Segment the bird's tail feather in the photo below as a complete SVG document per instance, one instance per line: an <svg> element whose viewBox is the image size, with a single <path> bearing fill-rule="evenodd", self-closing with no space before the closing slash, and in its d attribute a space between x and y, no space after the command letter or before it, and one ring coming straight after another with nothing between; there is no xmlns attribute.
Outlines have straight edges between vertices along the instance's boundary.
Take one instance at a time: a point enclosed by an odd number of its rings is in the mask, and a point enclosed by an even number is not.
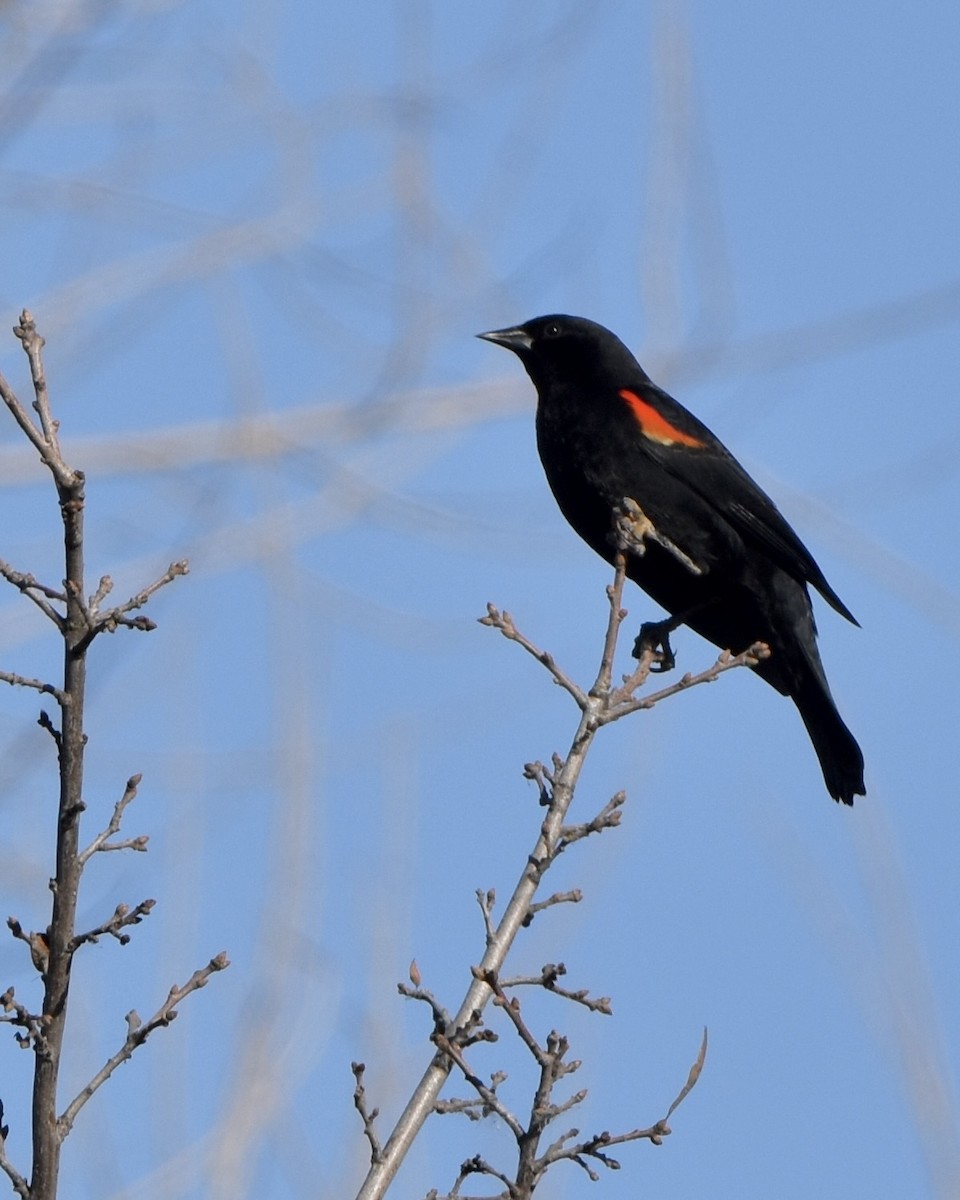
<svg viewBox="0 0 960 1200"><path fill-rule="evenodd" d="M856 740L840 716L828 688L812 673L793 697L819 760L828 792L836 800L852 806L856 795L865 795L863 754Z"/></svg>

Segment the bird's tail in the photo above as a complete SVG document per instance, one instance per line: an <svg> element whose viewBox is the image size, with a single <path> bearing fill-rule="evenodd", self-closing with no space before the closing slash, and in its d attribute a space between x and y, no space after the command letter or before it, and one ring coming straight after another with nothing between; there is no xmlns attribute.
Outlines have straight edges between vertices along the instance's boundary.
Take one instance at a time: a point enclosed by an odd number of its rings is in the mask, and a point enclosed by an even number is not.
<svg viewBox="0 0 960 1200"><path fill-rule="evenodd" d="M793 697L819 760L828 792L836 800L852 806L856 795L865 795L863 754L856 740L840 716L826 683L811 672Z"/></svg>

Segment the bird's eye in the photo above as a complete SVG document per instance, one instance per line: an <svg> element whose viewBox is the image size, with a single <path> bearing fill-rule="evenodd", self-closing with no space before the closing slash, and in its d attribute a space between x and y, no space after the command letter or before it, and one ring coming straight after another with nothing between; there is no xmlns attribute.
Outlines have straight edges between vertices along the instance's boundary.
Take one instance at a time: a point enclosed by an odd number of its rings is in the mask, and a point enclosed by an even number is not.
<svg viewBox="0 0 960 1200"><path fill-rule="evenodd" d="M555 338L561 336L561 329L559 324L555 322L551 322L545 327L543 336L546 338Z"/></svg>

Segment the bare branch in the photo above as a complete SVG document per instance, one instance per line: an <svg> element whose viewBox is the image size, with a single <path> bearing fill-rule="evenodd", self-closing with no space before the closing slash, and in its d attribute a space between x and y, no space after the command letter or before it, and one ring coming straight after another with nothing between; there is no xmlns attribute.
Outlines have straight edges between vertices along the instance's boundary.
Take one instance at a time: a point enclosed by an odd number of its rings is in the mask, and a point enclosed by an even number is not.
<svg viewBox="0 0 960 1200"><path fill-rule="evenodd" d="M486 936L486 945L490 945L495 937L495 927L493 921L493 910L496 898L495 889L491 888L485 892L481 889L477 889L476 897L483 916Z"/></svg>
<svg viewBox="0 0 960 1200"><path fill-rule="evenodd" d="M441 1025L446 1013L431 994L399 984L401 993L430 1003L434 1016L434 1044L443 1052L433 1057L383 1148L382 1160L371 1167L356 1200L382 1200L416 1134L434 1109L453 1063L466 1073L461 1051L469 1029L475 1026L494 993L493 985L518 932L535 915L534 899L543 877L565 845L618 823L622 797L616 795L593 821L579 826L564 824L585 759L600 728L642 708L647 708L698 683L709 682L733 667L755 665L768 651L758 644L736 657L724 652L713 666L651 696L637 697L634 689L646 680L654 660L653 651L645 651L635 672L620 687L612 688L612 672L619 631L626 614L620 605L627 570L623 549L616 554L614 582L607 590L609 609L601 659L594 685L588 693L568 678L551 657L518 631L510 615L490 605L481 623L496 629L536 658L574 699L581 713L566 757L554 756L551 771L538 762L525 765L524 774L538 785L540 803L546 810L534 848L497 925L493 927L493 903L481 893L478 897L485 920L486 951L455 1017ZM535 1108L544 1123L559 1109L547 1099L553 1080L580 1065L563 1063L566 1041L552 1034L547 1046ZM602 1145L612 1144L607 1134L567 1151L563 1149L576 1131L559 1142L554 1154L573 1159L589 1171L585 1159L603 1160ZM556 986L556 977L549 974L538 982L565 997L604 1013L609 1007L608 999L590 1000L586 992L569 992ZM623 1137L625 1141L645 1136L653 1140L664 1137L664 1123ZM507 1000L503 1008L518 1029L519 1007ZM541 1129L530 1129L526 1145L536 1145ZM523 1168L527 1175L535 1169L525 1149ZM511 1186L510 1195L530 1194Z"/></svg>
<svg viewBox="0 0 960 1200"><path fill-rule="evenodd" d="M114 850L131 849L142 851L147 850L148 837L144 835L117 843L109 843L108 839L119 831L125 809L136 797L138 787L142 779L142 774L135 774L128 779L123 795L116 803L110 820L106 828L99 833L85 850L80 853L79 860L82 868L94 853Z"/></svg>
<svg viewBox="0 0 960 1200"><path fill-rule="evenodd" d="M9 1133L9 1128L4 1121L4 1106L0 1099L0 1168L9 1178L14 1191L26 1200L30 1200L30 1191L29 1186L25 1178L19 1174L10 1162L6 1154L6 1140Z"/></svg>
<svg viewBox="0 0 960 1200"><path fill-rule="evenodd" d="M602 716L601 723L606 724L617 720L635 711L651 708L669 698L693 687L714 682L727 671L742 667L752 667L770 656L771 650L765 643L757 642L735 656L728 650L724 650L712 666L697 674L687 673L675 683L652 694L631 699L626 699L631 679L625 680L625 686L611 696L611 707Z"/></svg>
<svg viewBox="0 0 960 1200"><path fill-rule="evenodd" d="M51 415L42 359L43 338L38 333L31 313L26 309L21 313L20 322L12 331L21 342L29 362L35 397L33 407L39 416L40 428L35 424L26 409L4 377L0 373L0 395L21 429L40 454L41 459L51 472L58 487L69 489L82 485L83 479L82 473L74 471L63 460L58 438L58 424Z"/></svg>
<svg viewBox="0 0 960 1200"><path fill-rule="evenodd" d="M546 909L562 903L578 903L582 901L584 895L580 889L573 889L565 892L555 893L543 901L531 903L529 907L523 926L528 927L532 922L537 914Z"/></svg>
<svg viewBox="0 0 960 1200"><path fill-rule="evenodd" d="M46 340L38 333L31 313L25 309L21 313L20 323L14 329L15 336L20 340L29 362L35 395L33 406L39 417L44 438L47 444L59 455L58 431L60 423L53 419L50 409L41 352Z"/></svg>
<svg viewBox="0 0 960 1200"><path fill-rule="evenodd" d="M556 980L565 975L567 970L564 963L544 965L539 976L517 977L501 981L501 987L505 989L522 986L539 986L562 997L603 1015L612 1015L612 1003L609 997L590 998L588 989L569 990L560 986Z"/></svg>
<svg viewBox="0 0 960 1200"><path fill-rule="evenodd" d="M500 1117L518 1140L523 1136L523 1127L517 1117L501 1102L494 1089L483 1082L472 1070L467 1063L459 1046L451 1039L439 1033L434 1039L438 1048L454 1062L463 1074L464 1078L477 1093L486 1108Z"/></svg>
<svg viewBox="0 0 960 1200"><path fill-rule="evenodd" d="M432 1011L435 1030L443 1030L450 1022L450 1017L448 1013L429 990L418 986L411 987L401 982L397 986L398 992L407 998L418 1000L427 1004Z"/></svg>
<svg viewBox="0 0 960 1200"><path fill-rule="evenodd" d="M97 942L102 935L111 935L123 946L130 942L130 935L120 931L127 927L141 923L144 917L148 916L157 902L153 899L147 899L131 910L128 905L122 903L117 905L111 917L100 925L90 930L75 936L71 943L71 951L75 951L84 944Z"/></svg>
<svg viewBox="0 0 960 1200"><path fill-rule="evenodd" d="M591 821L575 825L569 825L562 827L560 848L561 850L581 839L595 833L599 833L608 828L615 828L619 826L622 814L621 810L626 801L626 795L625 791L619 791L611 798L600 812Z"/></svg>
<svg viewBox="0 0 960 1200"><path fill-rule="evenodd" d="M52 695L62 705L65 700L64 693L54 685L35 679L27 678L11 672L0 671L0 682L4 682L14 686L32 688L42 693Z"/></svg>
<svg viewBox="0 0 960 1200"><path fill-rule="evenodd" d="M16 1039L21 1048L27 1048L41 1040L46 1022L43 1016L32 1013L24 1006L15 1001L15 990L11 985L0 997L0 1007L6 1015L0 1017L0 1023L7 1023L25 1029L26 1034L16 1034Z"/></svg>
<svg viewBox="0 0 960 1200"><path fill-rule="evenodd" d="M552 675L556 683L570 693L583 711L589 702L586 694L558 667L552 655L538 648L516 628L510 613L498 610L493 604L487 603L487 616L478 618L479 623L497 629L506 638L517 643L545 667Z"/></svg>
<svg viewBox="0 0 960 1200"><path fill-rule="evenodd" d="M605 589L610 608L599 669L593 686L589 692L592 697L605 696L609 693L617 642L622 624L628 614L622 607L622 597L626 576L626 558L622 546L614 557L614 581Z"/></svg>
<svg viewBox="0 0 960 1200"><path fill-rule="evenodd" d="M539 802L542 807L549 807L552 801L552 795L553 775L540 761L530 763L525 763L523 773L524 777L537 783L539 791Z"/></svg>
<svg viewBox="0 0 960 1200"><path fill-rule="evenodd" d="M198 969L182 987L172 987L165 1001L153 1016L144 1024L133 1010L127 1016L128 1033L121 1047L104 1065L67 1107L57 1121L58 1139L61 1143L70 1131L80 1110L121 1064L130 1059L138 1047L144 1044L151 1033L158 1028L167 1026L178 1016L178 1006L187 996L206 985L212 975L227 968L230 964L225 952L221 952L209 961L205 967Z"/></svg>
<svg viewBox="0 0 960 1200"><path fill-rule="evenodd" d="M598 1177L584 1160L591 1158L612 1169L618 1169L620 1164L604 1152L609 1147L639 1140L648 1140L655 1145L660 1145L665 1137L672 1133L667 1120L698 1081L705 1060L707 1045L707 1030L704 1034L696 1061L691 1068L686 1082L668 1110L666 1116L647 1128L633 1130L628 1133L613 1135L606 1131L571 1147L566 1144L579 1134L577 1130L570 1131L550 1147L538 1163L541 1175L552 1163L565 1159L575 1162L595 1181Z"/></svg>
<svg viewBox="0 0 960 1200"><path fill-rule="evenodd" d="M366 1064L354 1062L350 1065L356 1081L353 1097L355 1106L362 1119L365 1135L370 1145L371 1153L371 1163L379 1163L382 1159L382 1148L374 1127L374 1123L379 1113L379 1107L369 1111L366 1106L366 1096L363 1079Z"/></svg>
<svg viewBox="0 0 960 1200"><path fill-rule="evenodd" d="M48 732L53 739L57 747L58 755L62 750L62 734L54 725L49 715L45 710L42 710L36 722L40 727Z"/></svg>
<svg viewBox="0 0 960 1200"><path fill-rule="evenodd" d="M155 628L154 623L145 617L129 618L125 615L146 605L154 593L174 580L189 573L189 564L187 560L180 560L171 564L161 576L124 603L100 614L96 624L97 631L113 632L120 626L149 631ZM112 582L108 576L102 579L96 595L92 600L102 599L112 588ZM98 608L91 605L91 612L96 613Z"/></svg>
<svg viewBox="0 0 960 1200"><path fill-rule="evenodd" d="M38 582L32 574L20 572L4 561L0 559L0 575L34 603L57 627L62 632L64 628L64 617L47 600L54 600L66 604L67 598L65 592L51 588Z"/></svg>

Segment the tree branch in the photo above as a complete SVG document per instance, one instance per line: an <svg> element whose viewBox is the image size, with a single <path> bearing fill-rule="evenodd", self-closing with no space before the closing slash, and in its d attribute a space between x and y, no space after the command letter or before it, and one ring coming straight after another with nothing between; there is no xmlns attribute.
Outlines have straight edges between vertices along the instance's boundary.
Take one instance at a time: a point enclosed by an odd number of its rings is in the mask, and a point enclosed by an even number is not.
<svg viewBox="0 0 960 1200"><path fill-rule="evenodd" d="M70 1103L56 1122L56 1135L60 1143L67 1136L80 1110L121 1064L130 1059L135 1051L143 1044L154 1030L168 1026L178 1015L178 1005L190 994L205 986L213 974L227 968L230 964L225 952L221 952L204 967L196 971L182 987L172 987L165 1001L157 1011L145 1024L133 1010L127 1015L128 1032L123 1044Z"/></svg>
<svg viewBox="0 0 960 1200"><path fill-rule="evenodd" d="M124 849L133 849L139 851L146 851L149 838L143 835L117 843L109 843L108 839L119 831L125 809L135 798L143 775L137 774L129 777L123 794L114 807L113 813L107 827L98 834L90 844L80 855L80 862L83 867L94 853Z"/></svg>
<svg viewBox="0 0 960 1200"><path fill-rule="evenodd" d="M518 931L533 918L536 892L545 873L567 845L618 823L623 797L618 793L591 823L569 826L565 821L583 765L599 729L637 710L650 707L690 687L712 681L734 667L755 665L769 650L759 644L737 656L724 652L713 666L697 675L685 675L679 682L652 695L638 698L636 691L647 679L654 659L651 651L645 652L636 669L617 687L612 687L612 674L619 631L626 614L620 605L627 571L622 540L615 558L614 582L607 589L609 611L595 684L587 692L560 669L552 656L538 647L517 629L512 617L489 603L480 623L496 629L539 661L557 683L572 696L581 713L566 758L555 757L552 771L538 764L527 764L524 774L538 784L541 804L547 809L535 844L498 924L493 925L493 893L478 893L485 924L486 950L457 1014L440 1029L444 1009L429 995L435 1022L434 1043L439 1047L385 1144L380 1160L372 1164L356 1200L381 1200L424 1121L435 1109L437 1098L455 1062L467 1074L461 1051L468 1030L477 1024L494 991L490 983L497 978ZM581 1163L585 1157L602 1158L599 1140L563 1155ZM608 1000L587 1001L585 993L560 993L603 1012ZM510 1000L503 1005L512 1019L519 1016ZM528 1152L524 1153L525 1170L533 1170ZM509 1195L529 1195L511 1186ZM417 998L428 1000L428 995L418 990ZM403 994L413 995L410 989L400 985ZM542 1076L541 1087L547 1088L547 1076ZM638 1132L623 1138L640 1137Z"/></svg>

